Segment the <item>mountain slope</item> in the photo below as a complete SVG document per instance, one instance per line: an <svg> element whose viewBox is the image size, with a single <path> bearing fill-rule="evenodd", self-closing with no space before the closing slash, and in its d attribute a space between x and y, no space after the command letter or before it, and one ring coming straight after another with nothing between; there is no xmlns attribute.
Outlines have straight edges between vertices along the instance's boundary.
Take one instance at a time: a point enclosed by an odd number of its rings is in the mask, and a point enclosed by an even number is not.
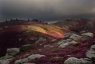
<svg viewBox="0 0 95 64"><path fill-rule="evenodd" d="M0 56L4 55L6 52L6 50L7 48L20 47L23 45L28 44L32 44L36 43L36 40L37 42L40 38L41 37L44 39L46 39L45 43L49 42L53 39L58 39L63 38L66 31L67 30L64 30L57 26L53 25L46 24L42 22L36 21L28 21L22 20L24 21L19 20L15 21L11 20L12 21L4 22L0 23L3 25L0 25L0 51L2 51L2 53L0 53Z"/></svg>
<svg viewBox="0 0 95 64"><path fill-rule="evenodd" d="M37 21L18 21L16 19L16 23L15 21L10 21L6 23L1 23L2 25L0 27L0 52L1 50L0 55L3 57L0 57L0 63L3 64L69 64L69 61L72 64L77 61L77 63L75 64L89 64L87 63L94 64L95 62L95 54L93 54L95 47L95 29L94 31L93 27L90 27L89 31L83 32L82 33L80 29L84 26L82 20L80 23L80 19L74 19L72 19L77 21L70 22L72 21L67 22L67 21L63 23L66 23L62 25L63 27L63 29L60 27L53 25L52 25ZM76 30L76 29L80 31L76 33L74 30ZM91 53L87 52L88 50L92 51ZM66 27L68 27L68 32ZM87 29L89 28L85 28L85 30ZM70 30L74 29L72 30L74 31L70 31ZM82 25L82 26L79 25L83 24ZM59 24L60 26L60 21ZM83 22L86 23L88 22ZM65 29L64 27L65 25ZM68 59L72 59L70 60ZM89 23L88 24L89 26ZM73 59L73 62L72 60Z"/></svg>

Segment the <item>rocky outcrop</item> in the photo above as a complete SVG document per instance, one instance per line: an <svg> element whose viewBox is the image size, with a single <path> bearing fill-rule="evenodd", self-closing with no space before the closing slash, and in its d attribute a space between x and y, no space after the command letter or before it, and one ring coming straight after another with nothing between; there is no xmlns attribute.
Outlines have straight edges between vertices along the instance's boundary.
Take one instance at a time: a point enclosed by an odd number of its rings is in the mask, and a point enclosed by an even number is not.
<svg viewBox="0 0 95 64"><path fill-rule="evenodd" d="M27 63L28 62L28 58L26 58L22 59L16 60L14 64L20 64Z"/></svg>
<svg viewBox="0 0 95 64"><path fill-rule="evenodd" d="M81 34L84 36L86 36L93 37L93 33L89 32Z"/></svg>
<svg viewBox="0 0 95 64"><path fill-rule="evenodd" d="M76 34L72 34L70 37L71 39L76 40L77 40L81 39L81 36Z"/></svg>
<svg viewBox="0 0 95 64"><path fill-rule="evenodd" d="M18 54L20 51L20 49L18 48L9 48L8 47L7 52L5 56L0 58L0 64L9 64L11 60L12 60L14 55Z"/></svg>
<svg viewBox="0 0 95 64"><path fill-rule="evenodd" d="M63 40L59 42L58 43L58 47L64 48L65 47L71 44L76 44L77 42L72 39L66 39L68 40Z"/></svg>
<svg viewBox="0 0 95 64"><path fill-rule="evenodd" d="M0 60L0 64L9 64L11 62L8 60Z"/></svg>
<svg viewBox="0 0 95 64"><path fill-rule="evenodd" d="M7 50L7 54L6 55L12 56L17 54L21 51L20 50L19 48L8 48Z"/></svg>
<svg viewBox="0 0 95 64"><path fill-rule="evenodd" d="M74 33L69 32L64 34L64 38L69 37Z"/></svg>
<svg viewBox="0 0 95 64"><path fill-rule="evenodd" d="M89 58L95 58L95 45L92 45L90 49L90 51L89 49L86 53L86 56Z"/></svg>
<svg viewBox="0 0 95 64"><path fill-rule="evenodd" d="M90 49L90 51L89 49L86 53L86 57L90 58L94 64L95 62L95 45L92 45Z"/></svg>
<svg viewBox="0 0 95 64"><path fill-rule="evenodd" d="M35 54L33 54L29 56L28 59L28 60L32 60L38 58L44 57L46 55Z"/></svg>
<svg viewBox="0 0 95 64"><path fill-rule="evenodd" d="M27 58L16 60L14 64L28 64L28 61L35 60L33 59L38 59L45 56L46 55L35 54L33 54L27 57ZM32 64L36 64L34 63L29 63Z"/></svg>
<svg viewBox="0 0 95 64"><path fill-rule="evenodd" d="M64 61L64 64L92 64L92 62L90 61L88 61L82 58L80 59L73 57L71 57Z"/></svg>

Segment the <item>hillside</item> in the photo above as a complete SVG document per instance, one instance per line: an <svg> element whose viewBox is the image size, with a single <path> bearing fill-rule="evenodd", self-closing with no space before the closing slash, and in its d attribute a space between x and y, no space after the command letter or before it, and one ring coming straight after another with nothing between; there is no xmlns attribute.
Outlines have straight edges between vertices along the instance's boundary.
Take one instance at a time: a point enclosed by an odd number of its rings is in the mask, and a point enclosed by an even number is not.
<svg viewBox="0 0 95 64"><path fill-rule="evenodd" d="M1 24L0 27L1 25L0 30L0 51L5 51L1 53L3 54L4 52L5 54L6 49L9 48L16 47L20 47L22 45L28 44L32 43L30 44L34 43L41 37L46 39L50 41L46 41L49 42L53 39L56 38L54 39L63 38L65 32L66 31L57 26L46 24L42 22L36 21L29 20L31 21L25 20L22 21L20 20L15 21L13 20L10 21L0 23Z"/></svg>
<svg viewBox="0 0 95 64"><path fill-rule="evenodd" d="M94 64L95 62L95 38L94 21L95 23L94 19L81 19L77 18L79 19L64 19L64 21L56 22L58 23L50 24L44 23L40 21L30 20L12 20L0 23L0 58L0 64ZM92 26L87 26L90 24ZM81 20L85 20L84 22ZM91 21L91 23L88 22ZM85 26L86 28L83 27Z"/></svg>
<svg viewBox="0 0 95 64"><path fill-rule="evenodd" d="M66 29L73 30L77 30L75 31L82 30L91 30L95 29L95 18L69 18L61 20L58 22L54 23L54 25L56 25Z"/></svg>

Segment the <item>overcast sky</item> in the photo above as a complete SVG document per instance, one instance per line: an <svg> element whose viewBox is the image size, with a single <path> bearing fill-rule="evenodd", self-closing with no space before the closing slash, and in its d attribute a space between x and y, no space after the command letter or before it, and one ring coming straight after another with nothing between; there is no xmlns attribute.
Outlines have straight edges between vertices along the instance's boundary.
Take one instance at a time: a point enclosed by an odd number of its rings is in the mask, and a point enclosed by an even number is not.
<svg viewBox="0 0 95 64"><path fill-rule="evenodd" d="M60 20L64 18L83 18L81 17L85 18L83 17L88 18L95 18L95 0L0 0L0 20L4 20L14 18L25 19L29 19L27 18L31 19L35 19L47 21L58 20Z"/></svg>

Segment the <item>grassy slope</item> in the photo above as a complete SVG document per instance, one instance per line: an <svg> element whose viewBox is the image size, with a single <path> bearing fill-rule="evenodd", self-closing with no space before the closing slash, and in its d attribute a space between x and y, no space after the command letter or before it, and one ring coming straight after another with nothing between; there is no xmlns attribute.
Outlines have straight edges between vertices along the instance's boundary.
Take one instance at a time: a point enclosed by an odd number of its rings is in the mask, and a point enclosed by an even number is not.
<svg viewBox="0 0 95 64"><path fill-rule="evenodd" d="M62 38L63 38L63 36L65 32L65 30L61 29L61 28L56 26L43 23L35 21L22 21L24 22L19 21L15 22L17 21L7 21L9 22L4 22L0 23L3 25L0 25L0 51L2 51L2 53L0 53L0 57L1 56L6 53L6 49L9 48L15 47L19 47L23 45L31 43L35 43L40 37L42 37L46 39L47 39L47 43L49 40L50 42L52 38L57 38L55 39ZM34 40L31 40L31 38L34 38Z"/></svg>

